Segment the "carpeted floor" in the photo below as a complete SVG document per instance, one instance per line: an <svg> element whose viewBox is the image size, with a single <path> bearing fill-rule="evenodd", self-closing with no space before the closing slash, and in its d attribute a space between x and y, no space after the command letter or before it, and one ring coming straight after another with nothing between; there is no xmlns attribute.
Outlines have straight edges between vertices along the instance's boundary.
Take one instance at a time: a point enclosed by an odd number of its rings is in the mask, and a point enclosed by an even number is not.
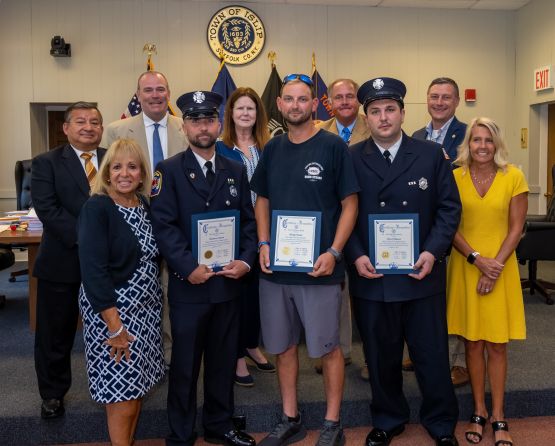
<svg viewBox="0 0 555 446"><path fill-rule="evenodd" d="M0 445L24 445L82 443L108 440L103 407L92 402L88 394L81 334L77 336L73 357L73 385L66 398L66 416L59 420L44 421L39 418L40 398L37 391L32 352L33 348L33 337L28 328L27 282L7 283L8 270L0 272L0 293L8 296L6 307L0 311L0 336L3 341L0 346ZM507 418L554 416L555 412L555 337L554 318L555 306L547 306L539 298L526 295L525 299L528 331L527 341L511 342L509 349L510 360L506 405ZM275 376L253 372L257 384L252 389L236 388L237 413L247 415L249 432L268 432L280 411L280 399ZM369 426L371 422L368 404L370 393L369 385L359 378L359 369L363 362L360 343L355 340L353 351L353 365L346 368L346 380L342 419L346 427ZM321 376L315 374L304 353L301 359L299 398L307 426L311 429L319 428L324 411L324 406ZM166 383L162 382L147 396L137 432L137 439L163 438L167 431L165 407ZM412 411L411 422L418 422L419 391L413 373L405 373L405 391ZM462 420L466 419L472 410L470 388L457 389ZM412 439L413 435L404 434L393 444L404 445L432 444L422 432L421 440ZM348 437L364 439L368 427L349 431ZM541 436L541 431L530 427L530 432L519 440L518 445L543 443L525 443L527 437L534 434ZM409 428L418 436L421 429L416 425ZM552 421L547 418L542 426L550 426ZM551 435L552 442L547 444L555 445L555 435ZM363 444L354 438L352 444ZM402 443L404 438L411 438L408 443ZM548 277L555 277L551 268ZM542 417L533 421L541 424Z"/></svg>

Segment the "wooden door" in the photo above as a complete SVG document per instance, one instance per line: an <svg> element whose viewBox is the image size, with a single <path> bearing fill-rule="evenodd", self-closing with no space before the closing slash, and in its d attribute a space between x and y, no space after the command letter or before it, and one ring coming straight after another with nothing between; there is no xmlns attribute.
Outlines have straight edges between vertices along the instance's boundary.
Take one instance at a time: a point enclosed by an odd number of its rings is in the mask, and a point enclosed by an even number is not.
<svg viewBox="0 0 555 446"><path fill-rule="evenodd" d="M546 193L546 209L552 197L553 188L552 167L555 163L555 104L549 104L548 109L548 149L546 171L547 184Z"/></svg>
<svg viewBox="0 0 555 446"><path fill-rule="evenodd" d="M48 113L48 148L51 149L68 142L67 138L63 131L64 115L65 111L50 110L46 113Z"/></svg>

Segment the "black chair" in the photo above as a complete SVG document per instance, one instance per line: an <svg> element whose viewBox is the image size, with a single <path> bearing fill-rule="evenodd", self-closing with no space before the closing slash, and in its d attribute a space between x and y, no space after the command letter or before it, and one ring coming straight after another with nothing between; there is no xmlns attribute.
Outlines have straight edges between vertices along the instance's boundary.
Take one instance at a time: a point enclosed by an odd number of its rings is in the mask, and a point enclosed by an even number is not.
<svg viewBox="0 0 555 446"><path fill-rule="evenodd" d="M15 165L16 202L17 210L27 210L32 207L31 194L31 170L32 160L27 160L17 161ZM11 282L15 282L18 276L28 275L28 269L19 270L11 272L9 280ZM13 246L22 250L26 249L23 247Z"/></svg>
<svg viewBox="0 0 555 446"><path fill-rule="evenodd" d="M536 291L544 297L546 304L553 305L554 301L549 294L549 290L555 290L555 283L542 280L537 278L537 261L555 261L555 197L552 195L547 211L546 215L542 216L527 216L522 237L516 250L516 254L519 261L523 265L528 262L528 279L521 279L521 285L523 289L529 288L531 295L534 295ZM552 168L552 174L554 187L552 192L555 192L555 164Z"/></svg>
<svg viewBox="0 0 555 446"><path fill-rule="evenodd" d="M15 262L15 258L14 254L10 249L0 248L0 270L3 270L12 266ZM0 308L4 308L6 300L6 295L0 295Z"/></svg>

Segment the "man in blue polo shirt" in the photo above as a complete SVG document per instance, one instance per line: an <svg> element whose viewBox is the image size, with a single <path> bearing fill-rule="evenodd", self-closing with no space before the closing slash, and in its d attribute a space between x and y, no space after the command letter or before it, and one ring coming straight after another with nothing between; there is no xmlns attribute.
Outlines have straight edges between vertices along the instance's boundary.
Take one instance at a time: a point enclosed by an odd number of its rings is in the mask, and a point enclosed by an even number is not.
<svg viewBox="0 0 555 446"><path fill-rule="evenodd" d="M273 138L266 146L251 182L251 188L258 195L255 207L262 273L260 279L260 300L262 335L266 351L277 355L277 368L283 407L283 415L273 431L261 442L260 446L278 446L300 441L306 434L297 405L298 349L302 328L304 328L308 353L311 358L322 358L327 408L324 422L317 445L322 446L340 446L346 442L340 423L340 410L344 378L344 363L339 341L339 320L341 297L341 283L344 279L344 264L342 250L353 228L357 213L357 193L359 189L351 159L345 142L339 137L315 127L311 116L318 104L312 82L307 75L295 74L285 77L277 104L288 126L288 133ZM270 271L270 215L273 210L321 211L321 237L312 271L308 273L275 271Z"/></svg>

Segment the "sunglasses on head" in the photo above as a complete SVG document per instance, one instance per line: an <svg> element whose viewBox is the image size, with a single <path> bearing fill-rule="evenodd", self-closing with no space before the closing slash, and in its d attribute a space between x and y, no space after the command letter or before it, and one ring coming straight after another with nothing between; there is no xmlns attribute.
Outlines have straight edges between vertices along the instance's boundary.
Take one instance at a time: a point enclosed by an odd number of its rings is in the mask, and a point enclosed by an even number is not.
<svg viewBox="0 0 555 446"><path fill-rule="evenodd" d="M295 80L299 80L304 83L311 87L313 86L313 82L311 78L304 74L290 74L286 76L285 76L283 80L283 85L287 84L287 83Z"/></svg>

